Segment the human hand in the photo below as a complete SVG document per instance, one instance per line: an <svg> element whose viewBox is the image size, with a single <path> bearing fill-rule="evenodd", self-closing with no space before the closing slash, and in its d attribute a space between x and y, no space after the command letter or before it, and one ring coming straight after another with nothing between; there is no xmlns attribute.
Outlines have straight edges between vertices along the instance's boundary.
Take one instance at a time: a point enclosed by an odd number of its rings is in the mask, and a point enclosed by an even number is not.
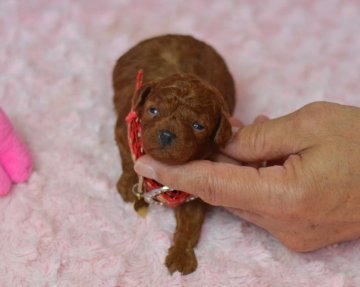
<svg viewBox="0 0 360 287"><path fill-rule="evenodd" d="M140 158L135 165L136 173L153 178L173 188L186 191L199 197L210 204L227 207L243 218L267 230L289 248L298 251L309 251L334 243L360 237L360 108L329 103L321 102L307 105L295 112L280 118L258 122L240 129L222 152L233 160L229 162L194 161L180 166L170 166L159 163L147 156ZM249 166L241 166L237 161L251 163L282 160L282 164L258 168Z"/></svg>

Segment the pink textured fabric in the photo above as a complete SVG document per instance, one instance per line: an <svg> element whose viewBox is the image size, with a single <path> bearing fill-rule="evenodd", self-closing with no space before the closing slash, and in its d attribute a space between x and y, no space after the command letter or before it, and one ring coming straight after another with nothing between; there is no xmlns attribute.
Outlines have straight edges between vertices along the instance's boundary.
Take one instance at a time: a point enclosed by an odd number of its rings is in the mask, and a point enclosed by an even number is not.
<svg viewBox="0 0 360 287"><path fill-rule="evenodd" d="M197 271L189 276L169 275L163 264L175 226L173 210L154 206L145 220L136 216L131 205L123 203L114 186L121 172L119 156L113 137L115 118L112 102L111 71L118 56L138 41L151 36L171 32L192 34L212 44L225 58L235 78L237 90L236 116L248 124L260 113L275 117L291 112L312 101L324 100L360 106L360 2L356 0L293 0L240 0L218 1L149 0L145 1L114 0L60 1L44 0L0 1L0 105L5 109L16 129L26 140L37 167L27 184L15 185L11 193L0 199L0 287L91 286L143 286L198 286L353 287L360 286L360 239L304 254L289 251L265 231L234 216L220 208L213 208L208 214L196 252L200 263Z"/></svg>
<svg viewBox="0 0 360 287"><path fill-rule="evenodd" d="M14 129L12 126L10 121L7 117L3 110L0 107L0 195L6 195L10 190L11 182L18 183L22 182L27 180L31 173L32 169L32 161L30 153L28 149L16 134Z"/></svg>

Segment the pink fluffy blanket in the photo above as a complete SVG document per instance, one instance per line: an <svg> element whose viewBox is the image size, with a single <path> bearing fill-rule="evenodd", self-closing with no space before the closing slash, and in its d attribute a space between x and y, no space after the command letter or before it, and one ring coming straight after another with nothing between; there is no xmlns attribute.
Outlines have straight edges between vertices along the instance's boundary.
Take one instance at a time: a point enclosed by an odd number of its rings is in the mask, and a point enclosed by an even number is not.
<svg viewBox="0 0 360 287"><path fill-rule="evenodd" d="M10 194L0 199L0 287L35 286L280 286L360 286L360 241L352 241L305 254L290 252L266 232L218 208L213 208L208 215L197 251L199 266L196 272L188 276L169 275L163 263L175 225L172 210L154 206L145 220L136 216L131 206L123 203L115 189L116 180L121 172L119 156L113 139L114 114L112 104L111 71L118 56L139 40L155 35L171 32L192 34L214 45L226 59L236 80L238 102L235 114L247 123L261 113L274 117L288 113L312 101L325 100L360 106L360 2L356 0L287 1L283 0L195 1L168 1L90 0L86 1L6 0L0 2L0 105L6 110L14 125L32 150L35 170L28 183L15 186Z"/></svg>

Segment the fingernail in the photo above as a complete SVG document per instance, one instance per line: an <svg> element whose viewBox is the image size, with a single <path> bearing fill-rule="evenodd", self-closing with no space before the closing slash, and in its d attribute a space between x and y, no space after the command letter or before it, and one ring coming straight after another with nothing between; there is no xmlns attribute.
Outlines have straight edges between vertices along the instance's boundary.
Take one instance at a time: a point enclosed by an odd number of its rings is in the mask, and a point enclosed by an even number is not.
<svg viewBox="0 0 360 287"><path fill-rule="evenodd" d="M269 120L269 117L268 117L264 115L260 115L256 117L254 121L254 123L260 123L265 122Z"/></svg>
<svg viewBox="0 0 360 287"><path fill-rule="evenodd" d="M134 169L136 173L145 177L155 179L155 172L152 166L147 163L144 159L141 158L137 160L134 165Z"/></svg>
<svg viewBox="0 0 360 287"><path fill-rule="evenodd" d="M238 128L243 126L243 124L239 119L235 117L232 117L229 119L231 124L233 127L237 127Z"/></svg>
<svg viewBox="0 0 360 287"><path fill-rule="evenodd" d="M233 135L241 128L232 126L232 131Z"/></svg>

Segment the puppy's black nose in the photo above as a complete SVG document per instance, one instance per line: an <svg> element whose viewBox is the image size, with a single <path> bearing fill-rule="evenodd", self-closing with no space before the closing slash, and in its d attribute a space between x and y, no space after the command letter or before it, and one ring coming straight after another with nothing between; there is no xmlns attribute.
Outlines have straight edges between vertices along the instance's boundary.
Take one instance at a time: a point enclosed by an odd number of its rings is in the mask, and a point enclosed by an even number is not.
<svg viewBox="0 0 360 287"><path fill-rule="evenodd" d="M175 139L175 134L167 130L163 130L159 132L159 141L161 146L164 147L170 146L172 144L174 137Z"/></svg>

